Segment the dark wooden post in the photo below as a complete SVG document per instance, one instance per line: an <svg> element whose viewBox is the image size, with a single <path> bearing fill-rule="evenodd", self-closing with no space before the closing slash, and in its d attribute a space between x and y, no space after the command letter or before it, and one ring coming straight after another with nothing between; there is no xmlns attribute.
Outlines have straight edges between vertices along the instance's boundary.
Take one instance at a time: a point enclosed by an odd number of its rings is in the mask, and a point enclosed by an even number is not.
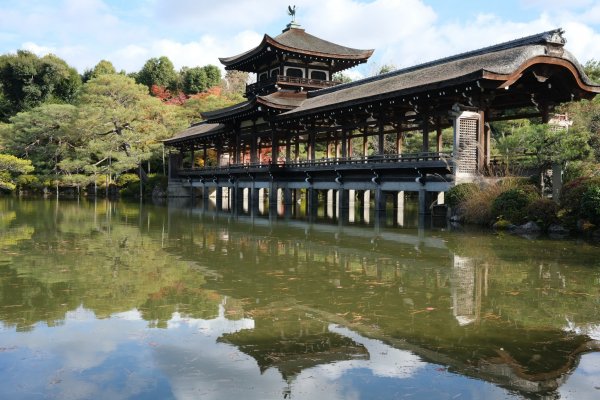
<svg viewBox="0 0 600 400"><path fill-rule="evenodd" d="M383 156L385 152L384 151L384 144L385 146L384 139L384 123L381 117L379 119L378 140L378 144L379 150L378 155Z"/></svg>
<svg viewBox="0 0 600 400"><path fill-rule="evenodd" d="M436 119L436 131L437 135L436 139L436 150L438 153L442 152L443 146L442 130L441 123L441 117L438 116Z"/></svg>
<svg viewBox="0 0 600 400"><path fill-rule="evenodd" d="M422 145L422 152L429 152L429 118L428 114L423 114L422 132L423 136Z"/></svg>

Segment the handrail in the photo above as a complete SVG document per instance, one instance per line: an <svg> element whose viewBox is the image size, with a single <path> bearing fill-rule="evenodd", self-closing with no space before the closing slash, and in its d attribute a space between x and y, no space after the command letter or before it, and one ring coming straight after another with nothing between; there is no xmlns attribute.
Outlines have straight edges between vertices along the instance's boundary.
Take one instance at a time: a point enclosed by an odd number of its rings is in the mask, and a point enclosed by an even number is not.
<svg viewBox="0 0 600 400"><path fill-rule="evenodd" d="M372 155L364 157L338 158L324 158L317 160L281 161L266 163L249 163L229 164L221 166L212 166L197 168L182 168L178 170L181 173L200 172L204 173L217 172L234 172L248 170L264 170L284 168L306 168L315 167L371 164L371 166L384 165L395 163L421 162L432 161L441 161L446 163L453 158L452 153L426 152L403 154Z"/></svg>
<svg viewBox="0 0 600 400"><path fill-rule="evenodd" d="M246 93L256 92L263 88L267 86L278 84L291 84L299 86L315 87L320 88L325 88L334 86L339 84L342 82L335 81L331 81L307 78L299 77L294 77L282 75L277 75L277 76L268 78L265 80L250 84L246 85Z"/></svg>

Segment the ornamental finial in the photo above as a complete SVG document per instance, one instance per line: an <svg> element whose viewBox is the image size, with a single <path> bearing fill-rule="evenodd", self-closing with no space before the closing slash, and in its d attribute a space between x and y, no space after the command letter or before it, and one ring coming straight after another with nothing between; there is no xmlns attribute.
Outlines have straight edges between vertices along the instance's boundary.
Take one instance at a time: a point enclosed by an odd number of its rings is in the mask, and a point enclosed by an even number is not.
<svg viewBox="0 0 600 400"><path fill-rule="evenodd" d="M292 18L292 23L296 22L295 21L296 10L296 6L295 5L291 6L288 5L288 16L289 14Z"/></svg>

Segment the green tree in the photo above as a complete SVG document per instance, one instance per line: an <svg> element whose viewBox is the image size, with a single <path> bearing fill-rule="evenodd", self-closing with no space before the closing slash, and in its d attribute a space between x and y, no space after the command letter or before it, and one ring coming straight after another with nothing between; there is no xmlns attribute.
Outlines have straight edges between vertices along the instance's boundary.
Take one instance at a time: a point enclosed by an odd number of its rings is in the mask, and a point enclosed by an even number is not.
<svg viewBox="0 0 600 400"><path fill-rule="evenodd" d="M83 143L81 137L75 129L73 125L77 115L77 107L67 104L44 104L29 111L21 112L11 118L11 124L1 130L5 151L17 156L30 159L38 174L44 176L58 176L61 172L58 164Z"/></svg>
<svg viewBox="0 0 600 400"><path fill-rule="evenodd" d="M205 68L199 67L194 67L192 68L183 68L181 73L182 77L183 90L186 95L195 94L200 93L204 91L208 88L208 80Z"/></svg>
<svg viewBox="0 0 600 400"><path fill-rule="evenodd" d="M215 86L219 86L221 83L221 72L220 68L214 65L209 64L209 65L204 66L203 68L206 74L207 80L207 87L209 88Z"/></svg>
<svg viewBox="0 0 600 400"><path fill-rule="evenodd" d="M534 166L540 169L547 169L554 163L559 163L563 164L568 161L581 160L588 158L591 153L591 149L588 143L590 138L589 134L582 130L571 129L568 131L561 129L555 129L547 124L530 124L516 128L512 134L499 138L498 143L498 148L501 154L509 159L516 154L522 154L526 153L530 155L530 163Z"/></svg>
<svg viewBox="0 0 600 400"><path fill-rule="evenodd" d="M84 83L93 78L95 78L101 75L110 74L117 74L116 70L113 64L109 61L105 60L101 60L93 69L89 69L85 71L82 77L82 80Z"/></svg>
<svg viewBox="0 0 600 400"><path fill-rule="evenodd" d="M586 62L584 66L584 70L587 76L593 81L597 83L600 83L600 62L599 60L591 59Z"/></svg>
<svg viewBox="0 0 600 400"><path fill-rule="evenodd" d="M11 116L19 112L31 109L46 101L70 103L74 101L81 85L81 78L75 69L71 67L63 60L53 55L47 55L41 58L28 51L20 50L15 54L0 55L0 80L5 106L0 108L8 108L0 117L6 121Z"/></svg>
<svg viewBox="0 0 600 400"><path fill-rule="evenodd" d="M248 81L249 74L243 71L229 70L225 73L224 86L224 91L227 93L237 93L241 95L245 94L246 88Z"/></svg>
<svg viewBox="0 0 600 400"><path fill-rule="evenodd" d="M178 75L174 68L173 64L168 57L164 56L157 58L152 58L147 61L137 75L136 82L147 86L149 90L154 85L166 88L172 91L177 89L178 79Z"/></svg>
<svg viewBox="0 0 600 400"><path fill-rule="evenodd" d="M0 154L0 189L12 191L16 188L15 182L16 178L20 175L29 173L33 171L33 167L30 160L21 159L11 155Z"/></svg>
<svg viewBox="0 0 600 400"><path fill-rule="evenodd" d="M83 87L79 105L78 129L84 138L84 145L79 148L71 158L65 160L60 164L63 169L75 172L82 169L89 175L107 174L109 178L129 170L137 172L145 179L145 172L142 168L142 162L149 160L163 148L160 140L167 138L184 127L184 121L177 108L162 104L160 100L149 95L145 87L138 84L132 79L122 75L101 75L86 83Z"/></svg>
<svg viewBox="0 0 600 400"><path fill-rule="evenodd" d="M332 76L332 81L343 83L349 83L353 81L353 79L347 75L341 72L337 72L339 73L334 73Z"/></svg>

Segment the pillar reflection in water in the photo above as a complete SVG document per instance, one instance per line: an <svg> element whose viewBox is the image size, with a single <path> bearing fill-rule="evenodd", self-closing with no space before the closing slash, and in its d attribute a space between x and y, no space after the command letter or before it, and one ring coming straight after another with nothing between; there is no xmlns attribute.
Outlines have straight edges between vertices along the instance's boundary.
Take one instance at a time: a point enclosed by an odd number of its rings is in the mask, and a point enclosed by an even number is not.
<svg viewBox="0 0 600 400"><path fill-rule="evenodd" d="M351 224L355 222L355 209L356 201L355 203L356 197L356 191L354 190L349 190L349 209L348 220Z"/></svg>
<svg viewBox="0 0 600 400"><path fill-rule="evenodd" d="M260 214L264 214L265 210L264 203L265 194L265 190L264 188L260 188L259 190L258 188L258 210Z"/></svg>
<svg viewBox="0 0 600 400"><path fill-rule="evenodd" d="M398 226L403 227L404 227L405 224L404 211L405 202L404 191L400 191L397 195L397 222Z"/></svg>
<svg viewBox="0 0 600 400"><path fill-rule="evenodd" d="M365 190L363 196L363 219L366 224L370 224L370 192L369 190Z"/></svg>
<svg viewBox="0 0 600 400"><path fill-rule="evenodd" d="M483 266L483 272L477 264L476 260L468 257L462 257L455 254L453 257L453 267L451 277L453 309L453 314L457 321L462 326L467 325L479 321L481 309L482 295L487 294L487 267Z"/></svg>

